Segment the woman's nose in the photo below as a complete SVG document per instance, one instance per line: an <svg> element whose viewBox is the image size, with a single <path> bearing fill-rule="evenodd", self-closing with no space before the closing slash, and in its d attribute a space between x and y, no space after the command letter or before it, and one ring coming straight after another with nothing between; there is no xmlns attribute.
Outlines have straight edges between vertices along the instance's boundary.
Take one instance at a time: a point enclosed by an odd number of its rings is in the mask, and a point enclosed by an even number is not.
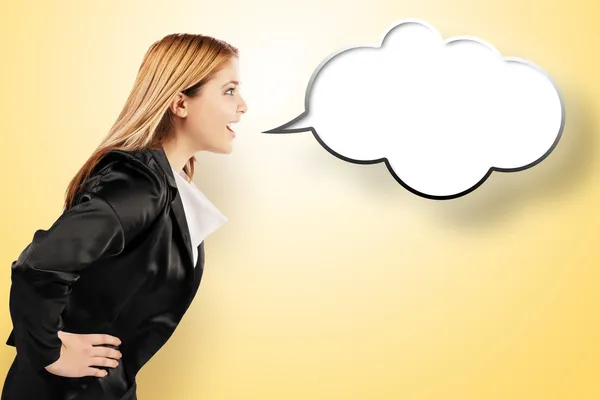
<svg viewBox="0 0 600 400"><path fill-rule="evenodd" d="M240 112L245 113L247 112L247 108L248 108L246 103L244 99L242 97L241 99L241 103L239 107L238 108Z"/></svg>

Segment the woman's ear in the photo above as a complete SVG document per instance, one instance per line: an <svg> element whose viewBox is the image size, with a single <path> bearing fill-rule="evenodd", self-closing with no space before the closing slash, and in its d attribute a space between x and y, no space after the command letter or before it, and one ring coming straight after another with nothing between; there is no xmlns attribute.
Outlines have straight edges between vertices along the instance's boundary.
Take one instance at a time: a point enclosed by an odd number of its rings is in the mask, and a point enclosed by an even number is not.
<svg viewBox="0 0 600 400"><path fill-rule="evenodd" d="M185 96L182 92L178 92L170 103L169 108L172 114L179 117L184 118L187 116L187 105L186 101Z"/></svg>

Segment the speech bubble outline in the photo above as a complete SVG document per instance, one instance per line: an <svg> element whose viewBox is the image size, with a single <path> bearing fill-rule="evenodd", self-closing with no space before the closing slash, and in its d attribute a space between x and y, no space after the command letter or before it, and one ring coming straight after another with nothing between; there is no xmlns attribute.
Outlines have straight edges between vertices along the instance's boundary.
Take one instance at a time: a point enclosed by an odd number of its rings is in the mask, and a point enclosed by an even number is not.
<svg viewBox="0 0 600 400"><path fill-rule="evenodd" d="M315 138L323 148L336 157L347 162L364 165L375 164L383 162L394 179L403 187L412 193L425 198L435 200L446 200L458 198L468 194L480 187L494 171L503 172L519 172L530 168L540 163L547 158L557 146L562 136L566 119L566 112L563 97L556 83L546 71L531 61L516 57L504 57L498 49L481 39L470 36L456 36L446 39L431 25L419 19L405 19L398 23L392 24L384 34L379 45L357 45L344 48L329 55L315 68L308 83L305 96L305 110L295 118L275 128L261 132L267 134L280 134L297 133L311 131ZM362 49L383 50L390 35L393 31L407 24L415 24L425 28L442 39L444 47L463 41L475 42L485 47L492 52L501 60L506 63L516 63L525 65L535 70L546 78L553 87L560 103L560 126L553 142L543 155L527 164L512 168L506 168L491 166L481 179L467 189L455 194L445 195L434 195L421 192L404 182L395 171L387 157L383 157L371 160L358 160L345 156L329 147L321 137L313 126L309 126L287 129L288 126L292 126L309 117L314 83L321 71L335 58L342 54L352 50Z"/></svg>

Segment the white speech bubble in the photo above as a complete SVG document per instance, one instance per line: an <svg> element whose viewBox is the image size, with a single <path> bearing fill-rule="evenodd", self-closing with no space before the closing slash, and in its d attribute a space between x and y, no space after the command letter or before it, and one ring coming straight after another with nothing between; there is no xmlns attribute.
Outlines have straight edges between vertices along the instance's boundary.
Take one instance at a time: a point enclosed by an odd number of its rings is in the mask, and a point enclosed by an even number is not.
<svg viewBox="0 0 600 400"><path fill-rule="evenodd" d="M307 89L304 113L288 123L263 133L290 133L312 130L315 137L329 152L346 161L365 164L384 162L395 179L410 191L427 198L446 199L462 196L477 188L494 170L506 172L520 171L541 162L556 146L563 130L565 115L561 96L551 79L541 68L523 59L502 57L495 48L481 40L470 37L454 37L446 40L429 24L416 20L405 20L393 26L383 37L381 46L352 47L330 56L314 72Z"/></svg>

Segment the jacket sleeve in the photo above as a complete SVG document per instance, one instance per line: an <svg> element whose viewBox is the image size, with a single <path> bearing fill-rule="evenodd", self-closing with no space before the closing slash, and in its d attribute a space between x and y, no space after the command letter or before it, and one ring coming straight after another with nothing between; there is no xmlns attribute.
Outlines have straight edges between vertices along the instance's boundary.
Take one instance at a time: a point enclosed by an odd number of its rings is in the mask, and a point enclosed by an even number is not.
<svg viewBox="0 0 600 400"><path fill-rule="evenodd" d="M59 359L62 343L57 334L63 327L61 314L67 303L72 284L79 279L80 272L99 259L116 256L123 251L126 245L152 223L159 214L165 199L164 188L159 178L148 168L137 161L119 159L102 169L100 173L91 179L92 184L85 186L75 205L64 211L48 230L36 230L32 241L12 264L9 307L14 329L6 344L12 341L17 350L17 356L36 370L41 370Z"/></svg>

